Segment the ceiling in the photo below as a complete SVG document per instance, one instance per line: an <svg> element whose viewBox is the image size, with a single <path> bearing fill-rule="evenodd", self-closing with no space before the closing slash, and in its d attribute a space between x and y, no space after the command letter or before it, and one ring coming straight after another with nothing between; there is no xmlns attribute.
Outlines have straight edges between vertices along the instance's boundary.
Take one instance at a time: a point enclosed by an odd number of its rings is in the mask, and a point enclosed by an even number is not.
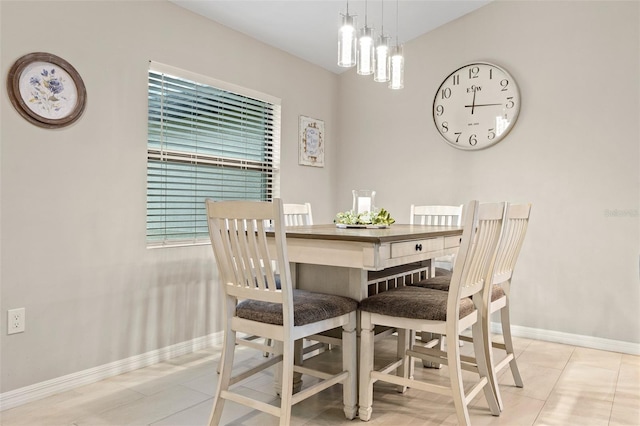
<svg viewBox="0 0 640 426"><path fill-rule="evenodd" d="M342 13L346 11L347 0L169 0L173 3L291 54L338 74L346 70L337 66L337 35ZM395 42L396 32L400 43L405 43L440 26L487 4L490 0L387 0L372 0L366 2L368 26L373 27L378 35L381 25L381 18L384 13L384 30ZM365 0L350 0L348 13L357 15L356 21L358 29L364 25L365 13ZM398 25L396 25L396 5L398 12Z"/></svg>

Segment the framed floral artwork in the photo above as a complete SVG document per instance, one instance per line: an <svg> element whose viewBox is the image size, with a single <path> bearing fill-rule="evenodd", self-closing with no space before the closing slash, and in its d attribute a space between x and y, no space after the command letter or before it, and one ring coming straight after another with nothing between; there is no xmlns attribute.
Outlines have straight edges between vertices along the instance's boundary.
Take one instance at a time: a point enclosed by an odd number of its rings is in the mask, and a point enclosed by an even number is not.
<svg viewBox="0 0 640 426"><path fill-rule="evenodd" d="M77 120L84 111L87 97L85 86L79 74L73 66L63 59L51 53L37 52L22 56L10 68L7 79L7 91L11 102L17 111L28 121L38 126L46 128L57 128L69 125Z"/></svg>
<svg viewBox="0 0 640 426"><path fill-rule="evenodd" d="M324 122L316 119L300 115L299 120L299 164L303 165L319 167L324 167L324 149L325 139Z"/></svg>

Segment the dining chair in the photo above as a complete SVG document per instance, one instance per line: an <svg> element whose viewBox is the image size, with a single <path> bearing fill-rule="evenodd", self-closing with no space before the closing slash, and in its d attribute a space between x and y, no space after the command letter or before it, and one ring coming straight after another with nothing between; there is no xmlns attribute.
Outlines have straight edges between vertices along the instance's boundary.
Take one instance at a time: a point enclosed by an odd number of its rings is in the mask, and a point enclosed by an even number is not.
<svg viewBox="0 0 640 426"><path fill-rule="evenodd" d="M483 312L483 328L485 339L485 355L489 361L490 373L490 380L497 398L500 408L504 408L498 385L497 374L509 364L517 388L524 386L517 364L512 339L510 321L510 297L511 281L517 260L527 231L531 209L531 204L508 204L506 209L503 230L497 251L491 276L486 280L492 284L485 289ZM450 287L450 280L445 277L436 277L407 284L421 287L447 291ZM503 337L503 343L491 338L491 315L500 311L499 319ZM495 363L492 347L505 351L506 355L500 362ZM473 337L465 336L460 336L460 340L471 341Z"/></svg>
<svg viewBox="0 0 640 426"><path fill-rule="evenodd" d="M412 204L410 207L410 224L415 224L439 226L461 226L462 222L463 205L416 205ZM455 260L455 253L438 257L432 260L433 268L431 275L437 277L442 276L450 278ZM433 341L438 341L442 350L444 348L444 340L438 336L434 336L429 333L422 333L421 338L424 342ZM424 363L424 367L436 368L440 368L442 365L431 363ZM464 343L460 341L460 347Z"/></svg>
<svg viewBox="0 0 640 426"><path fill-rule="evenodd" d="M356 318L357 302L351 298L293 289L289 265L282 202L279 198L269 202L247 201L215 201L208 199L206 203L209 232L223 294L224 324L224 336L219 379L209 425L219 425L225 401L232 401L278 417L280 426L289 425L291 421L291 406L338 383L342 385L345 418L352 419L356 416L357 361L356 344ZM339 373L329 373L294 365L294 342L316 333L342 326L342 367ZM253 398L248 394L235 390L232 386L277 363L281 373L274 376L279 385L280 405L276 406ZM274 346L263 345L259 350L273 352L272 356L242 371L234 370L237 332L257 335L277 342ZM293 395L293 378L301 374L310 375L319 381ZM276 285L276 273L280 278L280 285ZM264 223L273 223L272 229Z"/></svg>
<svg viewBox="0 0 640 426"><path fill-rule="evenodd" d="M452 396L458 422L461 426L470 424L468 405L479 392L483 391L492 415L498 416L500 411L495 395L489 381L488 363L484 356L482 318L482 298L488 272L492 265L502 228L505 203L480 204L472 200L466 207L466 218L456 266L453 271L448 292L413 286L406 286L383 292L360 301L361 328L359 416L361 420L369 421L372 414L374 383L379 380L397 385L402 393L410 388ZM394 361L379 369L375 370L373 328L378 325L393 327L398 330L398 356ZM448 365L449 386L434 383L414 378L412 357ZM428 348L418 345L413 337L413 331L437 333L446 336L449 343L444 352L438 348ZM461 332L469 328L473 332L476 357L472 360L461 356L458 343ZM478 374L478 378L469 391L465 391L461 369L473 371Z"/></svg>
<svg viewBox="0 0 640 426"><path fill-rule="evenodd" d="M463 205L456 206L452 205L416 205L412 204L410 208L410 224L434 225L445 226L461 226L462 222L463 209ZM442 256L435 259L434 266L436 275L448 275L448 271L452 271L455 258L455 253L450 255Z"/></svg>
<svg viewBox="0 0 640 426"><path fill-rule="evenodd" d="M285 226L290 226L313 225L311 203L297 204L283 203L283 214ZM256 347L253 343L255 340L260 338L260 336L252 335L237 338L237 343L247 346ZM276 277L276 285L279 286L279 276ZM272 342L267 338L266 344L270 346ZM269 352L264 352L265 357L269 356Z"/></svg>

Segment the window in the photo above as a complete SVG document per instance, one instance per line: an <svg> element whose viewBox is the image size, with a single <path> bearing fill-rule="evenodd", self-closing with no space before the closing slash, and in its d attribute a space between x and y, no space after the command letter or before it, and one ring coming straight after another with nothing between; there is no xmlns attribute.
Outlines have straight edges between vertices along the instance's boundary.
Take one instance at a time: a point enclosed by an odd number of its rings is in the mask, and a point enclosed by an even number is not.
<svg viewBox="0 0 640 426"><path fill-rule="evenodd" d="M278 195L280 101L265 95L156 63L151 63L148 78L148 150L147 173L147 242L149 246L191 244L209 241L204 200L208 198L219 200L242 199L269 201Z"/></svg>

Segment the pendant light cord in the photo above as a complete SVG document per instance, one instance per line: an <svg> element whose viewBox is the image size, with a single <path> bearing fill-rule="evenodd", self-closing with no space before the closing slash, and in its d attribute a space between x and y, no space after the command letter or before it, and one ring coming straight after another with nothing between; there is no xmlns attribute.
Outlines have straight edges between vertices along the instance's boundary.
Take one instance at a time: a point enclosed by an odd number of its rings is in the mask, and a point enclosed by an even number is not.
<svg viewBox="0 0 640 426"><path fill-rule="evenodd" d="M367 0L365 0L365 28L367 28L367 14L368 16L367 9Z"/></svg>
<svg viewBox="0 0 640 426"><path fill-rule="evenodd" d="M383 37L384 33L384 0L382 0L381 5L381 34Z"/></svg>
<svg viewBox="0 0 640 426"><path fill-rule="evenodd" d="M396 46L400 45L399 44L399 35L398 37L399 29L399 0L396 0Z"/></svg>

